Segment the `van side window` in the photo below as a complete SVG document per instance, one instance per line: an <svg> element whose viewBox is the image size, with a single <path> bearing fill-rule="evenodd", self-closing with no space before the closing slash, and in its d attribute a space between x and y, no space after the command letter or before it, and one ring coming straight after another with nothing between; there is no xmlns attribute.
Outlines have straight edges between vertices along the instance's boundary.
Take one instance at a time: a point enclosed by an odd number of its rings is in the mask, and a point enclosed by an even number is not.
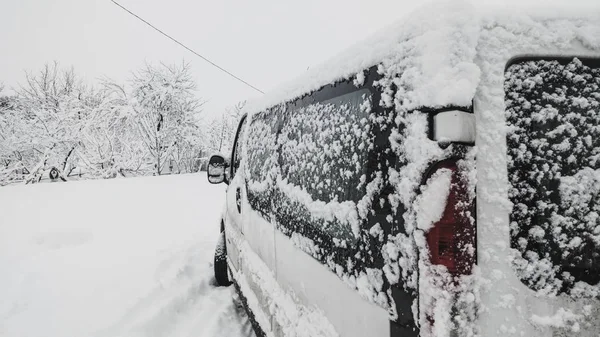
<svg viewBox="0 0 600 337"><path fill-rule="evenodd" d="M237 131L232 159L231 178L234 177L239 167L243 156L242 145L243 144L247 118L243 118Z"/></svg>
<svg viewBox="0 0 600 337"><path fill-rule="evenodd" d="M279 173L278 158L278 146L277 142L278 130L281 121L283 117L284 106L279 106L254 115L249 123L247 148L248 164L246 167L247 190L248 200L253 209L257 210L266 217L270 210L271 204L272 189Z"/></svg>
<svg viewBox="0 0 600 337"><path fill-rule="evenodd" d="M279 213L288 220L281 221L295 232L300 231L303 235L307 231L316 230L332 238L343 245L355 243L358 238L359 223L356 204L365 194L366 182L366 165L369 148L371 143L368 118L371 107L371 94L369 90L362 89L289 111L283 124L279 141L280 147L281 181L277 181L280 209ZM312 229L304 228L311 225Z"/></svg>

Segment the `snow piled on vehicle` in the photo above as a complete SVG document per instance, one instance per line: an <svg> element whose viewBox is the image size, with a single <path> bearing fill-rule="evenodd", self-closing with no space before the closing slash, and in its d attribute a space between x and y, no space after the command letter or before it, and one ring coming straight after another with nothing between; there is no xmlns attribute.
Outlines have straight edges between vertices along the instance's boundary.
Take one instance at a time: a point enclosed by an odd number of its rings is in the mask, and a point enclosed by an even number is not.
<svg viewBox="0 0 600 337"><path fill-rule="evenodd" d="M448 194L448 180L443 171L433 179L422 181L432 164L448 158L464 158L457 162L459 180L467 187L466 204L475 202L475 188L485 204L493 204L504 216L512 211L505 169L507 164L505 105L503 94L504 67L513 55L551 50L567 54L576 43L596 51L600 51L600 41L593 35L600 30L596 14L574 10L573 19L555 18L540 11L526 12L480 9L464 3L447 3L426 7L326 63L262 99L248 104L246 110L252 121L249 127L264 130L248 136L249 170L255 170L248 180L250 204L259 211L267 215L271 202L286 216L270 218L298 247L322 262L367 299L387 309L392 320L398 317L390 287L398 285L418 299L412 303L413 314L423 336L447 336L453 332L463 336L478 336L481 328L473 324L477 316L496 307L516 311L518 298L505 280L515 273L516 260L512 265L496 257L514 253L502 240L502 218L493 214L478 216L477 230L490 235L491 244L482 247L476 256L490 266L484 276L477 265L470 275L452 275L445 267L431 264L426 236L444 203L441 197ZM358 170L348 172L361 197L342 199L324 187L335 186L329 181L312 180L337 158L310 151L315 143L326 141L334 146L331 151L347 151L346 143L327 138L329 130L352 132L342 118L332 125L326 125L326 116L290 108L295 100L326 85L350 82L360 91L367 83L366 76L370 67L375 67L378 77L372 84L378 98L369 104L382 106L384 113L379 115L371 113L363 130L375 141L377 135L387 134L387 141L379 157L373 160L378 168L373 174L360 176ZM471 110L474 102L486 107L477 117L478 147L432 141L429 136L430 109L449 107ZM587 216L587 237L557 236L557 243L574 251L588 247L596 247L595 211L579 202L565 203L558 206L569 210L558 221L569 221L564 217ZM358 220L347 234L347 240L334 241L335 253L326 255L327 243L304 222L294 222L297 218L335 220L340 224ZM579 195L586 200L596 200L596 172L585 171L562 177L564 195ZM366 219L383 209L391 209L391 214L370 228L365 228ZM492 328L504 333L518 333L519 329L495 320ZM278 132L283 115L295 121L295 129ZM302 127L325 132L316 139L303 138ZM361 161L359 146L347 154L348 163ZM498 283L499 301L482 303ZM572 289L596 297L594 288L579 284ZM275 164L280 160L308 163L307 167L290 165L280 168ZM550 232L535 230L526 233L526 239L549 236ZM529 263L536 259L529 255L521 261L536 268L547 268L543 263ZM352 250L352 237L357 238L359 249L355 256L343 255ZM590 317L582 307L581 313L561 315L568 321L573 317ZM541 316L527 318L532 326L549 321ZM569 178L590 182L585 189L571 183ZM436 207L427 207L424 199L431 195ZM395 228L401 223L400 232L386 232L383 228ZM286 204L285 197L293 196L295 202ZM574 103L584 106L593 103L580 100ZM486 170L482 172L475 169L482 162ZM550 286L552 293L564 286ZM374 141L366 144L376 147L381 145ZM471 224L475 222L474 214L469 213ZM345 172L341 171L336 179L343 179ZM349 201L345 210L340 201ZM299 184L309 185L308 189L299 188ZM284 148L279 159L278 147Z"/></svg>
<svg viewBox="0 0 600 337"><path fill-rule="evenodd" d="M249 113L257 113L282 103L286 103L329 84L342 80L352 80L357 84L362 84L364 70L379 64L383 66L382 71L390 81L385 84L390 86L394 83L403 89L404 97L398 95L398 102L416 107L425 100L431 105L441 106L451 104L469 104L476 89L480 72L472 60L475 55L479 27L473 7L465 3L441 3L426 6L360 42L326 62L310 69L300 78L284 85L261 98L248 103L244 110ZM389 96L389 102L393 103L393 97ZM388 93L393 95L394 90Z"/></svg>
<svg viewBox="0 0 600 337"><path fill-rule="evenodd" d="M248 186L249 201L253 208L266 213L272 199L277 201L279 213L287 215L282 221L288 224L290 219L305 218L315 221L325 221L324 227L334 232L347 231L344 239L333 241L338 248L348 248L356 242L367 243L356 256L324 255L322 249L314 249L324 244L320 239L301 249L319 259L327 259L323 262L365 297L390 310L392 318L396 315L389 285L399 282L401 272L405 275L404 283L416 290L417 247L411 229L403 236L389 237L381 230L360 227L367 217L372 215L374 206L399 208L401 204L415 217L412 207L423 172L431 162L453 153L454 149L442 149L427 137L428 124L427 114L414 109L422 107L439 107L449 105L470 106L481 73L473 61L479 29L476 21L464 19L469 5L448 5L438 14L434 25L421 25L425 21L430 21L431 7L413 14L409 20L396 24L365 43L358 44L346 53L323 66L311 70L302 80L247 106L252 121L247 141L249 181ZM347 110L313 105L303 110L286 109L285 104L306 93L338 80L349 80L360 90L365 82L365 69L376 65L379 78L373 86L379 92L380 102L363 101L360 108L368 114L373 103L385 106L387 115L350 120ZM367 159L363 155L372 146L376 132L389 132L391 147L406 166L400 171L375 172L371 177L361 172ZM281 120L276 116L288 113L292 123L278 135L276 131ZM293 230L278 226L285 234L302 233L306 226L299 222ZM332 145L322 153L314 153L315 143ZM332 172L330 179L319 180L317 172ZM357 190L356 196L342 196L337 191ZM383 241L388 241L390 256L381 249ZM287 203L277 194L281 193L297 202ZM274 164L279 160L290 163L279 168ZM272 186L278 186L275 192L265 192ZM351 183L351 188L343 184L338 184L340 180ZM281 145L281 159L275 149ZM416 224L406 223L409 228L417 228ZM377 130L370 130L371 125L377 125ZM337 190L331 191L335 180ZM308 187L309 191L301 189L299 185ZM392 225L395 219L385 219ZM377 259L385 264L374 264ZM318 134L316 139L306 138Z"/></svg>

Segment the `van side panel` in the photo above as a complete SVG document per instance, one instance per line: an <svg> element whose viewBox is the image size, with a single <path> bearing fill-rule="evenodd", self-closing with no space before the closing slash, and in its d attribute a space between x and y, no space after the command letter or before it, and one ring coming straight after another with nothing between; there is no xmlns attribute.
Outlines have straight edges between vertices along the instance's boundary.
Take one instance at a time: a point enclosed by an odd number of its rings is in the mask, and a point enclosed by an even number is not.
<svg viewBox="0 0 600 337"><path fill-rule="evenodd" d="M235 206L236 204L236 189L240 186L241 178L238 174L230 183L227 189L226 196L226 208L224 214L224 223L226 231L234 232L236 237L242 237L242 216ZM238 270L240 266L238 241L233 239L234 236L225 234L228 259L235 269Z"/></svg>
<svg viewBox="0 0 600 337"><path fill-rule="evenodd" d="M226 225L225 230L226 236L228 240L228 259L231 275L235 284L237 289L241 292L247 306L251 311L250 315L259 326L260 330L268 337L273 336L271 328L272 317L267 304L271 302L271 298L263 295L264 293L258 282L260 278L254 276L256 268L251 268L248 257L247 251L250 250L248 243L241 234L234 226ZM238 268L233 265L233 256L231 252L229 242L231 241L236 249L236 253L239 261ZM260 258L256 257L255 258L260 260Z"/></svg>
<svg viewBox="0 0 600 337"><path fill-rule="evenodd" d="M239 241L241 268L234 276L237 284L246 298L249 307L266 336L283 336L306 337L320 336L325 337L335 337L339 335L324 313L322 309L312 303L301 302L292 289L282 287L271 270L249 244L247 240L240 238L235 238ZM288 261L289 265L294 265L296 261ZM261 219L257 217L253 219Z"/></svg>
<svg viewBox="0 0 600 337"><path fill-rule="evenodd" d="M245 191L241 194L245 197L242 206L242 211L244 215L243 223L244 229L244 238L246 242L259 259L265 264L273 275L274 278L276 274L276 262L274 238L274 226L270 223L264 220L261 216L251 209L251 207L246 201L246 195ZM248 286L253 292L262 311L267 315L271 326L262 329L266 330L272 329L273 319L270 313L270 304L273 300L269 297L269 293L262 288L257 278L253 276L251 270L248 269L247 261L244 261L242 256L242 271L246 278Z"/></svg>
<svg viewBox="0 0 600 337"><path fill-rule="evenodd" d="M315 306L321 309L340 335L346 337L358 337L366 336L379 337L390 337L389 315L386 310L360 297L357 291L351 288L341 279L318 261L296 247L290 238L276 230L275 241L277 253L277 281L283 288L292 290L300 302L307 306Z"/></svg>
<svg viewBox="0 0 600 337"><path fill-rule="evenodd" d="M244 202L242 211L244 215L243 223L244 231L244 236L254 251L276 276L277 271L276 266L276 262L274 238L274 225L262 218L257 212L253 211L250 205L246 202ZM247 200L245 190L242 194L244 195L244 200Z"/></svg>

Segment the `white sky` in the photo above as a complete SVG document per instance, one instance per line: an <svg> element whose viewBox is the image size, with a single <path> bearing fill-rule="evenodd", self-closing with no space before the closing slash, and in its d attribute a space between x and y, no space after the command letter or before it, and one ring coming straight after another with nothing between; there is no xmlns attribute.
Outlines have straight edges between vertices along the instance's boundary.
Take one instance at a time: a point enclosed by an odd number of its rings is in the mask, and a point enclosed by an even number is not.
<svg viewBox="0 0 600 337"><path fill-rule="evenodd" d="M280 83L294 78L311 66L322 62L378 29L391 23L429 0L220 0L216 1L182 0L119 0L123 5L198 52L264 91L268 91ZM239 101L258 95L255 91L229 77L136 19L108 0L0 0L0 83L13 88L24 78L24 70L37 71L44 63L56 60L64 67L74 66L77 73L91 83L104 76L123 82L145 63L163 63L189 62L198 85L198 96L209 101L205 108L206 113L217 114ZM503 2L499 0L485 0L485 2ZM600 0L581 0L591 2Z"/></svg>
<svg viewBox="0 0 600 337"><path fill-rule="evenodd" d="M415 7L414 1L390 0L255 0L251 1L233 0L207 1L177 0L119 0L121 4L206 57L254 85L265 91L302 73L310 66L320 63L376 30L390 23ZM220 113L224 107L232 105L239 101L259 94L209 65L201 59L164 37L107 0L2 0L0 6L0 81L8 87L14 87L24 80L24 70L37 71L47 62L56 60L64 67L74 66L77 73L91 83L105 76L121 82L126 81L132 71L141 67L145 62L159 63L189 62L198 85L198 96L209 101L205 108L207 113Z"/></svg>

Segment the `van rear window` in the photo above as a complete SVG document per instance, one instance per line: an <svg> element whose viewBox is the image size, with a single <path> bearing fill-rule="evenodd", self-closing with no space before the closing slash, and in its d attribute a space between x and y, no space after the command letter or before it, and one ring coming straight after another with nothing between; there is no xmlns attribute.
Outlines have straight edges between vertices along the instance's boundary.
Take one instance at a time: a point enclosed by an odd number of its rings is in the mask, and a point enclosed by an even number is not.
<svg viewBox="0 0 600 337"><path fill-rule="evenodd" d="M521 258L515 261L520 278L531 288L550 295L561 293L575 293L574 289L600 283L600 74L599 61L590 59L550 59L518 60L506 69L504 86L506 103L508 131L507 136L509 196L513 204L511 215L511 245L521 253Z"/></svg>

